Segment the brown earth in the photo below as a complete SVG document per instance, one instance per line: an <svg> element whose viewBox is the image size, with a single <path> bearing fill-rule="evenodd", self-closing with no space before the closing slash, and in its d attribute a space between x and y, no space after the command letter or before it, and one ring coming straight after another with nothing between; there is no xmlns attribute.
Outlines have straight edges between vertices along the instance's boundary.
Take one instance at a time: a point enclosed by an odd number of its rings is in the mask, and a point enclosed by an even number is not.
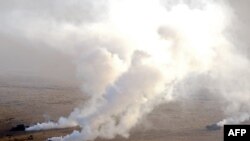
<svg viewBox="0 0 250 141"><path fill-rule="evenodd" d="M30 125L48 120L56 120L61 116L67 116L72 111L74 107L85 101L84 96L79 89L71 87L31 85L7 85L1 84L0 89L0 141L23 141L28 140L43 141L50 137L59 136L63 136L72 132L73 128L69 129L51 130L35 132L10 132L9 129L18 124ZM206 130L205 126L221 120L223 116L221 111L218 107L219 102L215 98L202 96L199 98L182 98L182 99L158 106L155 110L146 117L132 130L129 138L125 139L121 137L116 137L113 141L123 141L127 140L132 141L223 141L223 130L215 131L210 131ZM105 139L96 139L101 140Z"/></svg>

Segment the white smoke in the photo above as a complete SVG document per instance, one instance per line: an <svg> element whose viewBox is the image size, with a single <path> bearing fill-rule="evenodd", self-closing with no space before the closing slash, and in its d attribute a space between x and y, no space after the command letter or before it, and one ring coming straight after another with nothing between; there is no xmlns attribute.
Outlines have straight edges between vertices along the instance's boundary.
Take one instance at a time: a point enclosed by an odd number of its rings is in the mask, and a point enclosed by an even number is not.
<svg viewBox="0 0 250 141"><path fill-rule="evenodd" d="M250 117L249 113L241 113L241 115L237 115L226 119L224 119L216 124L219 126L222 126L226 124L237 124L241 123L250 119Z"/></svg>
<svg viewBox="0 0 250 141"><path fill-rule="evenodd" d="M228 103L226 113L231 116L238 112L245 113L243 118L234 117L227 120L231 122L241 122L249 119L249 88L249 61L237 52L237 48L226 38L224 34L230 22L231 15L230 8L224 2L190 0L175 2L171 0L160 1L156 0L102 0L98 2L73 0L75 1L59 1L60 8L54 0L48 7L47 2L36 5L34 9L17 1L16 9L6 13L2 12L1 33L7 34L10 30L18 33L9 36L23 36L27 40L35 44L42 43L74 56L78 67L78 74L83 83L82 88L83 92L89 96L89 100L81 107L76 108L68 117L62 117L56 122L39 123L26 129L27 131L78 126L82 129L64 137L54 137L50 140L76 141L81 140L92 140L98 137L113 138L117 135L129 138L129 132L143 116L150 112L155 106L173 99L173 89L186 78L194 74L208 75L215 82L212 86L223 96ZM220 125L228 122L221 121Z"/></svg>

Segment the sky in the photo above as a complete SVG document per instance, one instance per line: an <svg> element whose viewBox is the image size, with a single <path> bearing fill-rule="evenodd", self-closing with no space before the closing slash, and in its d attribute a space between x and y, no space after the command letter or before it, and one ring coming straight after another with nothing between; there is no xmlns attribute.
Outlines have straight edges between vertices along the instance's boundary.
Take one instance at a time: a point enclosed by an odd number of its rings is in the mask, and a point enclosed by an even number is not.
<svg viewBox="0 0 250 141"><path fill-rule="evenodd" d="M32 20L45 19L51 22L66 22L78 24L83 20L85 22L90 22L98 20L104 17L102 12L105 11L105 6L102 6L105 0L100 0L95 3L101 3L94 8L93 9L93 4L85 0L80 2L75 0L69 2L67 1L60 1L56 0L52 1L48 0L39 1L23 0L7 0L9 1L1 0L0 11L0 74L17 75L28 75L37 76L41 75L45 76L49 74L49 78L53 78L57 79L77 81L74 77L76 72L74 61L71 56L55 49L50 47L45 43L37 41L31 42L25 39L25 35L20 35L19 31L12 28L23 26L28 30L34 28L31 26L21 24L27 24L18 16L20 14L25 16L35 18ZM248 0L228 0L236 16L239 21L232 25L233 34L230 34L230 38L233 38L234 42L240 46L239 49L242 53L250 57L250 50L248 46L250 43L250 29L248 28L250 24L249 10L248 6L250 3ZM101 15L100 17L92 15ZM57 68L52 66L57 65ZM77 4L78 2L82 4Z"/></svg>

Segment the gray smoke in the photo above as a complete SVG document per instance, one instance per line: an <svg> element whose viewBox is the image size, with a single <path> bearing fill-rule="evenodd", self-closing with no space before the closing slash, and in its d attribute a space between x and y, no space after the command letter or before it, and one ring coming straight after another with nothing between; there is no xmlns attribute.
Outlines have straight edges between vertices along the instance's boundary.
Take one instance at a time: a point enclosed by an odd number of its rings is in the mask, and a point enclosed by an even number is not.
<svg viewBox="0 0 250 141"><path fill-rule="evenodd" d="M222 1L214 1L182 0L178 1L168 0L101 0L97 1L83 0L75 0L33 1L29 0L21 1L11 1L1 2L0 23L0 31L2 35L21 40L33 45L42 44L74 57L78 70L78 76L82 81L82 91L90 97L83 107L78 107L67 117L62 117L56 122L39 123L26 129L28 131L79 126L82 129L64 137L54 137L50 140L74 141L79 140L93 140L98 137L113 138L117 135L129 138L129 132L143 116L149 113L157 105L178 98L178 94L174 95L174 89L188 78L194 75L203 75L210 78L211 82L206 82L206 87L212 89L225 100L225 113L229 118L217 124L222 125L228 123L238 123L249 119L250 107L249 103L250 97L249 92L250 84L249 59L243 55L225 33L229 32L233 17L232 10L228 4Z"/></svg>

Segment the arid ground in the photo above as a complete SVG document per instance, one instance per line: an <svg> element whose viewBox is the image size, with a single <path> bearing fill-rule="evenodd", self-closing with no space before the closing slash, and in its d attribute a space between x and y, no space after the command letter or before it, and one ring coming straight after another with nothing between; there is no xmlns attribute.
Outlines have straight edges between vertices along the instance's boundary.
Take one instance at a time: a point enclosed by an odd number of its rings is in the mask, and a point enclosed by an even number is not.
<svg viewBox="0 0 250 141"><path fill-rule="evenodd" d="M83 103L85 99L79 88L70 86L60 85L60 86L51 84L47 85L39 81L29 80L32 83L28 83L24 81L13 81L16 79L6 79L1 80L0 87L0 93L1 97L0 102L0 141L18 141L30 140L41 141L54 136L62 136L72 132L73 129L67 129L53 130L34 132L14 132L8 131L14 126L18 124L32 125L32 124L49 120L56 120L61 116L66 116L71 112L74 107ZM223 130L211 131L206 130L206 125L211 124L222 119L223 115L221 109L218 107L219 101L212 97L203 95L199 97L184 98L158 106L155 110L146 117L144 117L138 125L132 130L129 138L125 139L121 137L117 137L112 140L149 141L223 141ZM105 139L96 139L100 141Z"/></svg>

